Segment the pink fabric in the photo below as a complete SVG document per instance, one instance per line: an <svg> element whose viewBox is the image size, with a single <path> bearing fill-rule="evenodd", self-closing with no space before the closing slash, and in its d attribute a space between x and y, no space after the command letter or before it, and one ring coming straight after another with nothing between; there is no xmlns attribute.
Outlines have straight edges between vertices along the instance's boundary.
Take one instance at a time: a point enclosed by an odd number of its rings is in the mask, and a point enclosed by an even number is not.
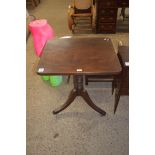
<svg viewBox="0 0 155 155"><path fill-rule="evenodd" d="M43 20L37 20L30 22L29 26L29 30L31 31L33 38L35 51L37 56L39 56L39 58L42 54L43 47L44 47L46 43L49 39L53 39L54 37L54 32L52 27L48 24L46 19L41 19Z"/></svg>

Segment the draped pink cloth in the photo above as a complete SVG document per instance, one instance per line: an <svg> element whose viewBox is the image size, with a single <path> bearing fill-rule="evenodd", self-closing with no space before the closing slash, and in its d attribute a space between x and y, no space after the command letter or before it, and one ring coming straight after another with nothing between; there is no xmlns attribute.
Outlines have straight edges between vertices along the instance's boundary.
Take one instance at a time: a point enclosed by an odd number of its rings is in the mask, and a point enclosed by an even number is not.
<svg viewBox="0 0 155 155"><path fill-rule="evenodd" d="M40 19L42 20L37 20L30 22L29 26L29 30L31 31L33 38L34 46L36 55L40 57L41 56L43 51L42 51L46 43L49 39L53 39L54 37L54 33L53 29L48 23L46 19Z"/></svg>

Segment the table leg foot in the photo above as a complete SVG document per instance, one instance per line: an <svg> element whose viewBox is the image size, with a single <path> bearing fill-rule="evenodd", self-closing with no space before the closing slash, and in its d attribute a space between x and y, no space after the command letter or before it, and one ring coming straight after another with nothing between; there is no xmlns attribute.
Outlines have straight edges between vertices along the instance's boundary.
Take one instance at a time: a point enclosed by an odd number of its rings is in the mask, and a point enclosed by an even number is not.
<svg viewBox="0 0 155 155"><path fill-rule="evenodd" d="M81 95L84 99L88 105L96 111L98 112L102 115L106 115L106 112L94 104L92 100L90 98L87 92L88 91L83 91L83 93Z"/></svg>
<svg viewBox="0 0 155 155"><path fill-rule="evenodd" d="M66 102L58 108L53 111L53 114L56 114L62 111L68 107L74 100L77 95L76 96L76 91L73 89L70 94Z"/></svg>

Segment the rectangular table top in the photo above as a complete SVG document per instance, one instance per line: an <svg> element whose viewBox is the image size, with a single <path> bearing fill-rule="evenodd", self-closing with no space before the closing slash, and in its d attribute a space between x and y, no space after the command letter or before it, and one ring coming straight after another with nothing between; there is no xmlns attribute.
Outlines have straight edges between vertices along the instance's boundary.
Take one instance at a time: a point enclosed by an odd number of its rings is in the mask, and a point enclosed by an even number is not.
<svg viewBox="0 0 155 155"><path fill-rule="evenodd" d="M37 68L37 73L40 75L67 75L86 74L90 75L92 74L111 75L115 75L120 73L122 69L118 58L117 55L114 50L113 45L110 39L108 38L97 38L93 37L85 38L77 38L71 37L73 38L61 38L53 40L48 41L44 49Z"/></svg>

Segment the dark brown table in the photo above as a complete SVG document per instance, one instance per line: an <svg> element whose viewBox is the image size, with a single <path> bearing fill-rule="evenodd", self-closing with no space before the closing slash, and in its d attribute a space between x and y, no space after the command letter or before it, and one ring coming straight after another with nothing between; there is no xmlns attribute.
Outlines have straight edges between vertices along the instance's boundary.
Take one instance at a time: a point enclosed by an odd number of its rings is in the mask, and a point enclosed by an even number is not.
<svg viewBox="0 0 155 155"><path fill-rule="evenodd" d="M37 74L42 75L73 75L73 79L74 87L71 91L67 100L62 106L53 111L53 114L56 114L60 112L69 106L74 100L76 96L81 96L86 102L86 103L96 111L105 116L106 112L95 105L84 88L83 81L83 75L90 75L94 74L103 75L116 75L120 73L121 71L121 66L118 59L117 55L114 50L111 40L108 38L97 38L93 37L89 38L76 38L72 37L74 38L60 38L55 40L49 41L47 43L44 49L43 54L40 59L37 69Z"/></svg>

